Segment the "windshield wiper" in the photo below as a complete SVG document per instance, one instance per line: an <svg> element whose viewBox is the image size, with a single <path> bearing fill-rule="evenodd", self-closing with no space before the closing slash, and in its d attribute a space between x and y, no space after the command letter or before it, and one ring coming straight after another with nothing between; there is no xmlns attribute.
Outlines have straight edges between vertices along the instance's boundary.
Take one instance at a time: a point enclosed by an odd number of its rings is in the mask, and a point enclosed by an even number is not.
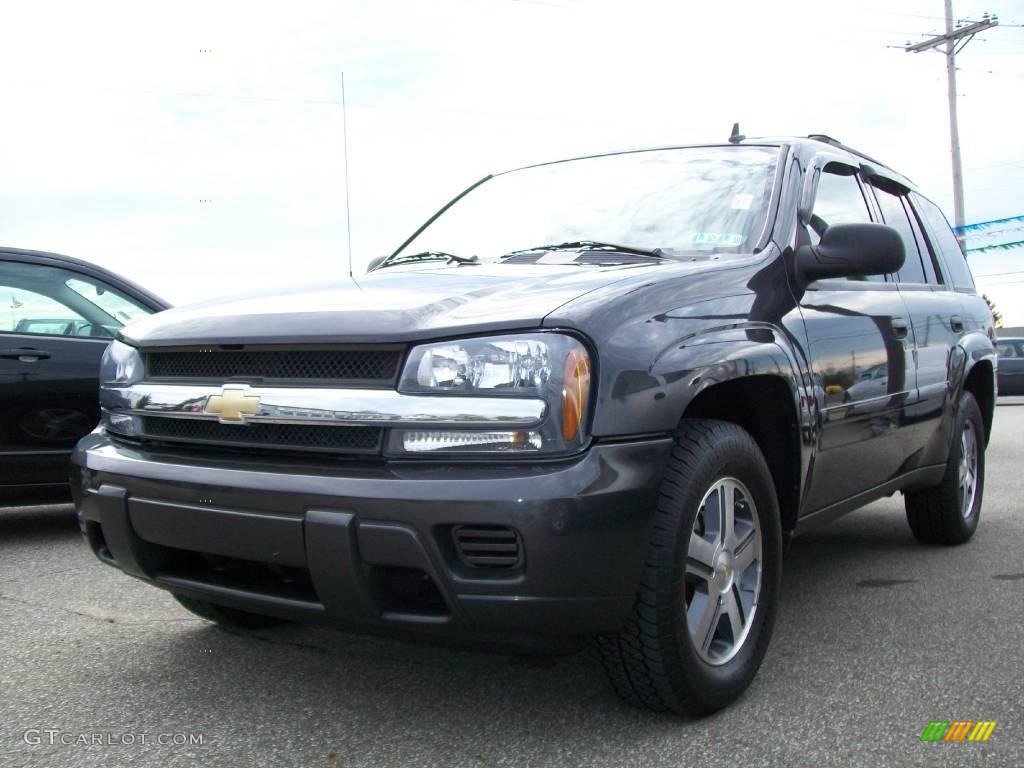
<svg viewBox="0 0 1024 768"><path fill-rule="evenodd" d="M502 259L520 254L545 251L563 251L570 250L615 252L634 255L647 256L654 258L665 259L672 257L660 248L646 249L623 245L592 240L583 240L544 245L515 250L504 254Z"/></svg>
<svg viewBox="0 0 1024 768"><path fill-rule="evenodd" d="M455 262L459 264L473 264L478 263L479 259L476 255L468 257L441 251L425 251L417 253L401 255L390 257L381 262L375 269L379 269L399 264L426 261L444 261L448 263Z"/></svg>

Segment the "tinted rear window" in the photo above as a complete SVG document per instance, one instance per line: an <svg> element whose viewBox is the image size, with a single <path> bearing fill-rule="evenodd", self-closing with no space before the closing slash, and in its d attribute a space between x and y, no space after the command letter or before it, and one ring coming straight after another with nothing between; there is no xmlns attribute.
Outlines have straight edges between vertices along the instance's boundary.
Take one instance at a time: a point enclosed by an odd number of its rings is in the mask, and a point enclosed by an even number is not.
<svg viewBox="0 0 1024 768"><path fill-rule="evenodd" d="M964 254L959 243L953 234L947 220L941 210L933 203L917 194L913 194L913 202L921 217L928 231L928 237L943 265L948 278L947 282L957 289L974 291L975 285Z"/></svg>

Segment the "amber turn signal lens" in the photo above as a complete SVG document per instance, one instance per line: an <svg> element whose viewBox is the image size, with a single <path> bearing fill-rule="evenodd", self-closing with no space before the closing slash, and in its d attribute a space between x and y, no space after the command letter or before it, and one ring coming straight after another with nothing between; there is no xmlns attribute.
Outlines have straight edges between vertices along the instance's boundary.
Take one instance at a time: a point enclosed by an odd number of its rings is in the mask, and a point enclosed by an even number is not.
<svg viewBox="0 0 1024 768"><path fill-rule="evenodd" d="M586 412L588 395L590 388L590 370L589 359L585 351L575 347L569 354L565 365L563 383L563 402L562 407L563 423L562 430L563 438L567 441L573 440L579 434L580 428Z"/></svg>

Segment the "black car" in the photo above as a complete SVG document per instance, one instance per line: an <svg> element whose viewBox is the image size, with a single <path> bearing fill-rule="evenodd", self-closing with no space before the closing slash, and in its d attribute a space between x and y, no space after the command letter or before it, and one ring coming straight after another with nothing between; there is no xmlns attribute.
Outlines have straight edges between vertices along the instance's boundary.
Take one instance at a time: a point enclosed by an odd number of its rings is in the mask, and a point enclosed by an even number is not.
<svg viewBox="0 0 1024 768"><path fill-rule="evenodd" d="M1024 338L1008 337L999 337L996 347L998 359L998 395L1024 395Z"/></svg>
<svg viewBox="0 0 1024 768"><path fill-rule="evenodd" d="M460 195L364 277L169 311L124 328L105 356L101 376L103 428L80 442L74 456L79 517L86 541L100 560L173 593L186 608L213 621L250 627L285 619L537 650L564 649L594 637L613 685L626 700L658 710L701 714L728 704L750 683L767 649L779 599L783 543L795 534L901 490L911 531L921 542L965 543L978 525L996 385L993 320L942 212L902 175L824 136L617 153L538 165L487 177ZM894 620L887 611L865 623Z"/></svg>
<svg viewBox="0 0 1024 768"><path fill-rule="evenodd" d="M167 308L168 304L148 291L108 271L79 260L56 254L0 247L0 492L4 503L26 502L69 497L69 457L77 441L94 429L99 421L98 372L103 351L124 324Z"/></svg>

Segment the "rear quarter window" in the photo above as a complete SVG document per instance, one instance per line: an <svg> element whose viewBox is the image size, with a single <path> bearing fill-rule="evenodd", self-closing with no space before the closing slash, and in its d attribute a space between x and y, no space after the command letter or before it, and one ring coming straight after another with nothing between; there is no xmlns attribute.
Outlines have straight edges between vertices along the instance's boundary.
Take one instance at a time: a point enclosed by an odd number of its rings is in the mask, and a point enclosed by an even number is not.
<svg viewBox="0 0 1024 768"><path fill-rule="evenodd" d="M936 256L943 266L947 277L946 282L956 289L974 292L975 284L963 250L952 232L948 222L941 210L934 203L915 193L912 196L913 203L927 230L927 234Z"/></svg>

